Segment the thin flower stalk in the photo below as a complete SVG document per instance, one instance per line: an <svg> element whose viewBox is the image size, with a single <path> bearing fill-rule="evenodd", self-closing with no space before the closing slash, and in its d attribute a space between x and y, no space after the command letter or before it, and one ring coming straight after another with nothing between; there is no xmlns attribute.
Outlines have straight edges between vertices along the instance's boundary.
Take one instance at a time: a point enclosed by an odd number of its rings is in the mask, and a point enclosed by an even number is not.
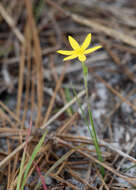
<svg viewBox="0 0 136 190"><path fill-rule="evenodd" d="M88 88L88 84L87 80L88 76L88 69L84 62L81 63L82 65L84 80L84 85L86 92L87 103L89 116L90 121L92 129L92 132L91 130L89 126L90 125L86 125L88 126L88 130L93 140L95 147L98 158L99 161L103 162L103 160L100 148L99 146L97 137L94 125L93 118L91 110L90 102L89 101ZM103 177L105 173L105 172L103 167L101 165L100 170Z"/></svg>

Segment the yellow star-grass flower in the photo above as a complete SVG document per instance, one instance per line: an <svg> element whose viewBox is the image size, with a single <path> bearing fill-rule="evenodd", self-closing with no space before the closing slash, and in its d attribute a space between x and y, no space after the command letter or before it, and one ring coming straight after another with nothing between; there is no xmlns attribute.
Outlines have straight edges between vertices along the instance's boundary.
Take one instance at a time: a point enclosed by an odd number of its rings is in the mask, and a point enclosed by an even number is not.
<svg viewBox="0 0 136 190"><path fill-rule="evenodd" d="M92 53L97 50L103 47L101 45L97 46L96 46L92 48L87 49L90 44L91 40L91 33L89 33L82 44L83 45L79 45L78 43L73 37L69 36L68 39L72 48L74 49L70 51L63 50L59 50L56 52L64 55L68 55L67 57L63 59L64 61L71 60L78 57L79 61L84 62L86 59L86 55Z"/></svg>

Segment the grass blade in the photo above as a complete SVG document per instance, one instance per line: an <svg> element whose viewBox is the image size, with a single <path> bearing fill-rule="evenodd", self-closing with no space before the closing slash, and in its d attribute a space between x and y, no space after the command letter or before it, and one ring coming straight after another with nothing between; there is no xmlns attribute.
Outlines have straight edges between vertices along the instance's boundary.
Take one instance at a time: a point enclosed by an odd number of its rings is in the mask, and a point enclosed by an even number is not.
<svg viewBox="0 0 136 190"><path fill-rule="evenodd" d="M65 90L66 98L67 102L71 102L70 101L72 98L71 97L69 88L66 87ZM67 111L69 116L73 116L72 115L74 112L71 106L67 109Z"/></svg>
<svg viewBox="0 0 136 190"><path fill-rule="evenodd" d="M22 190L24 189L24 187L28 173L32 164L32 163L34 160L36 156L39 151L40 148L44 141L46 134L47 136L47 132L46 130L39 142L36 146L28 162L24 175L22 184L21 189Z"/></svg>

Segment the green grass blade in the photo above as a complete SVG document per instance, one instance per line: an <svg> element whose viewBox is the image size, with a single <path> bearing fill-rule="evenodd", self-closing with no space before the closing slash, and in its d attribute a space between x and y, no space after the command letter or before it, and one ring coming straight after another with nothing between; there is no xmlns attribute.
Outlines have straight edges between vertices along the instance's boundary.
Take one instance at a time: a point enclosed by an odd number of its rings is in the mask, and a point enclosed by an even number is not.
<svg viewBox="0 0 136 190"><path fill-rule="evenodd" d="M127 168L123 169L123 171L124 173L129 171L131 169L136 167L136 164L133 165Z"/></svg>
<svg viewBox="0 0 136 190"><path fill-rule="evenodd" d="M32 163L34 160L36 156L39 151L40 148L44 141L46 134L47 136L47 132L46 130L39 142L36 146L30 158L26 167L26 169L24 175L22 184L21 189L22 190L24 189L24 187L28 173L32 164Z"/></svg>
<svg viewBox="0 0 136 190"><path fill-rule="evenodd" d="M96 151L97 155L99 161L103 162L103 160L101 152L98 141L94 126L92 114L90 110L88 108L90 122L92 127L92 136ZM100 166L100 171L103 177L105 176L105 171L103 166Z"/></svg>
<svg viewBox="0 0 136 190"><path fill-rule="evenodd" d="M79 98L78 99L77 94L73 86L72 87L74 95L76 98L79 108L80 108L81 114L87 126L89 125L89 124L88 120L87 120L81 105Z"/></svg>
<svg viewBox="0 0 136 190"><path fill-rule="evenodd" d="M17 186L16 190L20 190L20 186L23 173L23 168L25 160L25 157L26 151L24 150L22 158L21 163L20 169L17 181Z"/></svg>
<svg viewBox="0 0 136 190"><path fill-rule="evenodd" d="M70 102L71 98L70 92L69 88L66 87L65 89L65 93L67 102ZM74 112L71 106L67 109L67 111L69 116L73 116L72 115Z"/></svg>

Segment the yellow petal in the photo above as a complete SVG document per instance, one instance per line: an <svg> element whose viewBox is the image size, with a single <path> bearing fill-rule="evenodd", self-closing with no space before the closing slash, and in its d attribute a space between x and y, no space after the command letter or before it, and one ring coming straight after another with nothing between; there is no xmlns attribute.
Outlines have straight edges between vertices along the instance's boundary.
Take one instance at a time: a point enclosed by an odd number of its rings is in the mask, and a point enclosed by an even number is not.
<svg viewBox="0 0 136 190"><path fill-rule="evenodd" d="M78 55L74 54L72 55L71 55L63 59L65 61L73 59L78 57Z"/></svg>
<svg viewBox="0 0 136 190"><path fill-rule="evenodd" d="M69 51L63 50L59 50L56 52L64 55L70 55L74 53L74 51Z"/></svg>
<svg viewBox="0 0 136 190"><path fill-rule="evenodd" d="M78 56L78 59L82 62L84 62L86 60L86 56L85 55L82 55Z"/></svg>
<svg viewBox="0 0 136 190"><path fill-rule="evenodd" d="M91 33L89 33L85 39L81 47L84 51L90 44L91 40Z"/></svg>
<svg viewBox="0 0 136 190"><path fill-rule="evenodd" d="M80 45L78 43L73 37L69 36L68 38L71 46L74 50L76 50L80 48Z"/></svg>
<svg viewBox="0 0 136 190"><path fill-rule="evenodd" d="M93 52L103 47L100 45L92 48L90 48L84 51L84 54L88 54Z"/></svg>

